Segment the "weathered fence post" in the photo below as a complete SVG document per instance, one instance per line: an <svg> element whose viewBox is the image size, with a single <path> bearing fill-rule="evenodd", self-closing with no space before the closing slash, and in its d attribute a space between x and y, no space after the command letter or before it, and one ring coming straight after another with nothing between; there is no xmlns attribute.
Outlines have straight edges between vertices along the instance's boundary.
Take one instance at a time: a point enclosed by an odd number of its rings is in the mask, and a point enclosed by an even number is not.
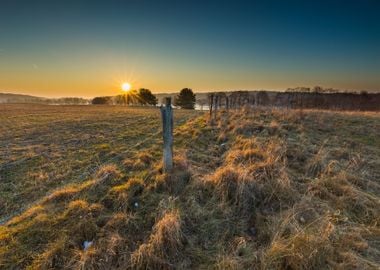
<svg viewBox="0 0 380 270"><path fill-rule="evenodd" d="M162 104L160 108L162 118L163 128L163 139L164 143L163 152L163 168L164 172L171 172L173 168L173 117L173 113L171 103L171 99L169 96L165 101L165 108Z"/></svg>
<svg viewBox="0 0 380 270"><path fill-rule="evenodd" d="M216 121L217 115L218 105L219 95L217 94L215 95L214 104L214 121Z"/></svg>
<svg viewBox="0 0 380 270"><path fill-rule="evenodd" d="M213 106L214 98L214 94L210 94L209 97L209 108L210 120L212 116Z"/></svg>

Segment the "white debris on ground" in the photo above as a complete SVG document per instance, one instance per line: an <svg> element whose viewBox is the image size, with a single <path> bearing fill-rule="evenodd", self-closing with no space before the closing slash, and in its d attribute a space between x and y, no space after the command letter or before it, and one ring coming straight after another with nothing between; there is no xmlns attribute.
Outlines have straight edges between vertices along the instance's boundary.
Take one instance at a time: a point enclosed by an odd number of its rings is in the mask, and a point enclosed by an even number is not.
<svg viewBox="0 0 380 270"><path fill-rule="evenodd" d="M93 242L91 241L84 241L83 244L83 248L85 251L92 246Z"/></svg>

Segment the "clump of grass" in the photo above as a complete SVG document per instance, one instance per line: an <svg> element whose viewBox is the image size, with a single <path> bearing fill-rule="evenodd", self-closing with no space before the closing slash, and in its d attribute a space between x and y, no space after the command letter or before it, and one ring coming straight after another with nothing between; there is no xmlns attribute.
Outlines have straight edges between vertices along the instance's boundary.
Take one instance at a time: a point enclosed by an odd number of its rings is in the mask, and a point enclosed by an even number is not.
<svg viewBox="0 0 380 270"><path fill-rule="evenodd" d="M173 162L175 169L182 170L184 170L188 171L189 169L189 163L185 154L176 154L173 159Z"/></svg>
<svg viewBox="0 0 380 270"><path fill-rule="evenodd" d="M328 266L328 260L334 257L334 245L336 229L333 216L328 213L325 205L323 209L315 209L319 202L310 201L306 198L297 203L291 208L278 214L269 216L266 230L270 235L270 240L269 245L265 246L262 256L261 263L262 268L267 269L322 269Z"/></svg>
<svg viewBox="0 0 380 270"><path fill-rule="evenodd" d="M20 222L27 220L32 219L38 215L39 214L43 213L45 209L42 205L37 205L30 208L20 215L15 217L8 222L7 224L10 225L14 225Z"/></svg>
<svg viewBox="0 0 380 270"><path fill-rule="evenodd" d="M139 202L138 196L143 192L145 187L144 182L141 178L129 178L125 184L112 187L105 198L104 197L103 202L106 206L116 210L122 210L124 211L129 209L134 209L134 204Z"/></svg>
<svg viewBox="0 0 380 270"><path fill-rule="evenodd" d="M132 197L141 193L144 187L144 182L142 179L138 178L130 178L125 184L113 187L111 190L111 191L118 192L127 192L130 197Z"/></svg>
<svg viewBox="0 0 380 270"><path fill-rule="evenodd" d="M226 132L224 131L220 132L220 133L217 139L217 142L223 144L227 142L228 140L228 136Z"/></svg>
<svg viewBox="0 0 380 270"><path fill-rule="evenodd" d="M102 206L98 204L90 204L86 201L82 200L74 200L69 203L64 214L65 215L76 216L89 213L92 211L96 211L100 210Z"/></svg>
<svg viewBox="0 0 380 270"><path fill-rule="evenodd" d="M256 201L264 201L268 203L272 201L277 202L277 203L282 200L288 200L290 204L294 199L294 193L286 166L287 162L286 155L286 148L281 140L275 139L268 142L260 141L257 139L238 137L233 145L231 150L226 153L225 163L225 167L232 166L238 169L233 169L237 172L244 172L245 179L248 179L251 187L248 192L256 197Z"/></svg>
<svg viewBox="0 0 380 270"><path fill-rule="evenodd" d="M132 267L139 269L169 269L174 268L174 264L178 261L181 254L181 249L183 248L184 238L182 230L182 221L178 211L173 210L164 214L162 218L157 221L153 228L153 230L147 242L141 245L137 250L132 253L131 258Z"/></svg>
<svg viewBox="0 0 380 270"><path fill-rule="evenodd" d="M252 208L255 199L256 189L256 185L253 179L249 177L248 172L243 169L239 167L226 166L217 170L211 177L209 181L215 188L216 192L222 201L231 203L241 208L249 209Z"/></svg>
<svg viewBox="0 0 380 270"><path fill-rule="evenodd" d="M162 163L158 164L156 168L156 173L154 177L154 181L152 186L154 190L161 191L167 191L172 194L176 194L177 195L183 191L183 190L189 182L191 178L191 174L189 164L187 158L184 154L177 154L173 157L173 161L174 167L171 173L162 173Z"/></svg>
<svg viewBox="0 0 380 270"><path fill-rule="evenodd" d="M318 197L322 199L326 199L334 203L335 207L344 211L349 215L352 220L355 221L370 225L377 224L380 220L379 218L380 212L379 208L380 204L376 197L360 191L349 182L346 172L342 172L337 175L332 177L326 176L318 179L310 186L309 191L311 195Z"/></svg>
<svg viewBox="0 0 380 270"><path fill-rule="evenodd" d="M240 122L240 123L233 128L233 133L238 135L242 135L246 137L249 137L253 135L257 134L261 132L265 129L265 126L261 123L257 123L250 121L245 120L241 121Z"/></svg>
<svg viewBox="0 0 380 270"><path fill-rule="evenodd" d="M123 164L126 169L129 170L142 170L147 168L153 163L154 159L152 155L150 153L146 152L140 152L132 159L128 159L124 160Z"/></svg>
<svg viewBox="0 0 380 270"><path fill-rule="evenodd" d="M279 236L273 239L269 247L265 252L263 258L262 265L264 269L321 269L327 267L327 261L332 255L332 247L329 238L334 229L333 224L328 222L320 227L320 229L314 231L308 230L301 230L287 238Z"/></svg>
<svg viewBox="0 0 380 270"><path fill-rule="evenodd" d="M91 247L86 250L77 249L75 253L74 258L71 263L77 268L88 269L106 269L110 267L110 265L116 265L122 268L128 268L131 266L130 257L132 250L136 248L136 243L140 241L140 236L141 230L134 214L121 212L118 212L109 217L104 225L98 231Z"/></svg>
<svg viewBox="0 0 380 270"><path fill-rule="evenodd" d="M216 261L212 268L216 269L252 269L253 267L258 265L258 259L257 252L255 252L254 247L249 242L246 237L239 236L241 237L234 237L228 244L224 249L223 253L215 257Z"/></svg>
<svg viewBox="0 0 380 270"><path fill-rule="evenodd" d="M249 164L261 162L265 160L264 153L258 149L254 148L246 148L248 149L240 150L241 149L236 150L232 150L227 153L226 162L230 164L238 164L245 163Z"/></svg>
<svg viewBox="0 0 380 270"><path fill-rule="evenodd" d="M49 242L52 238L56 236L56 231L45 230L48 228L53 228L53 222L45 212L39 213L27 220L21 220L21 222L17 223L10 222L11 226L7 227L0 226L0 267L17 268L24 268L31 263L33 259L32 256L26 256L25 249L28 253L26 254L37 254L42 252L45 244ZM17 240L14 238L17 234ZM23 249L19 247L25 247Z"/></svg>
<svg viewBox="0 0 380 270"><path fill-rule="evenodd" d="M69 185L63 188L58 189L51 194L46 197L42 200L42 203L53 203L64 202L68 202L77 196L77 195L85 190L90 188L94 186L97 182L96 180L89 180L81 184Z"/></svg>
<svg viewBox="0 0 380 270"><path fill-rule="evenodd" d="M214 264L214 269L221 270L236 270L240 269L240 264L238 258L234 256L228 255L221 255L217 257L217 261L215 265Z"/></svg>
<svg viewBox="0 0 380 270"><path fill-rule="evenodd" d="M64 268L65 264L69 258L66 257L68 239L64 236L55 241L48 244L44 251L35 258L29 268L30 269L45 269Z"/></svg>
<svg viewBox="0 0 380 270"><path fill-rule="evenodd" d="M114 180L120 177L120 172L115 164L110 164L102 166L97 172L96 175L96 179L98 183L109 182Z"/></svg>
<svg viewBox="0 0 380 270"><path fill-rule="evenodd" d="M268 125L266 129L268 130L268 134L272 136L279 132L281 130L281 126L276 120L272 120L269 125Z"/></svg>
<svg viewBox="0 0 380 270"><path fill-rule="evenodd" d="M318 151L309 161L306 165L307 175L311 177L315 178L319 177L322 172L324 171L328 164L328 152L323 147L318 150Z"/></svg>

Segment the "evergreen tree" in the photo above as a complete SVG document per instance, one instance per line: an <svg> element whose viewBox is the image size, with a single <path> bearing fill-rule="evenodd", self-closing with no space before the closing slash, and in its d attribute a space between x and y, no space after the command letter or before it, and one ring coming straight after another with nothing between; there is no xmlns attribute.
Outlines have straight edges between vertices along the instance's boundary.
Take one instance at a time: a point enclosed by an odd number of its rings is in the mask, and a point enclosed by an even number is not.
<svg viewBox="0 0 380 270"><path fill-rule="evenodd" d="M196 96L190 88L185 88L181 90L179 94L175 99L174 101L174 105L177 106L181 107L183 109L194 109L195 104L196 100Z"/></svg>
<svg viewBox="0 0 380 270"><path fill-rule="evenodd" d="M141 88L138 93L139 102L143 105L147 104L149 105L153 105L153 106L157 105L157 99L152 93L149 89Z"/></svg>

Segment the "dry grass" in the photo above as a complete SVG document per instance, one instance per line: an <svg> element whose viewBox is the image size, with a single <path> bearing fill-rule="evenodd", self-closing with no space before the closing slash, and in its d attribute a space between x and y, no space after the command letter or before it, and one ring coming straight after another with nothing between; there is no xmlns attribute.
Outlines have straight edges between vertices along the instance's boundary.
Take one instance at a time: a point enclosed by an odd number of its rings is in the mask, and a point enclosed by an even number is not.
<svg viewBox="0 0 380 270"><path fill-rule="evenodd" d="M101 166L116 163L120 169L126 169L120 165L120 160L131 160L138 170L146 169L151 161L157 158L160 153L160 149L151 150L152 146L158 146L161 139L160 132L161 127L159 110L152 108L132 108L124 106L63 106L0 104L0 115L0 216L6 216L18 211L22 211L29 204L38 200L58 188L73 183L80 183L86 180L97 172ZM189 111L175 111L175 124L178 125L187 119L199 113ZM148 148L151 152L144 152Z"/></svg>
<svg viewBox="0 0 380 270"><path fill-rule="evenodd" d="M20 156L34 157L36 149L28 148L26 153L19 138L15 139L11 156L21 169L18 176L8 177L13 167L3 168L1 172L7 172L5 184L0 184L0 191L6 195L0 202L10 203L19 197L9 196L7 189L13 181L19 191L24 186L29 192L43 186L48 195L38 194L34 204L0 227L0 269L11 269L380 269L380 262L380 177L380 140L375 134L380 134L380 116L375 113L349 113L312 111L252 110L246 107L243 111L220 112L211 127L206 115L182 122L175 130L175 169L172 174L163 174L160 145L156 143L161 136L149 138L145 126L123 132L124 125L111 121L107 128L115 126L114 137L120 139L104 140L92 133L92 128L82 130L84 139L93 136L95 145L76 146L78 157L85 154L85 165L92 150L97 153L96 169L82 179L68 180L52 184L56 167L46 170L37 159L33 161L38 170L29 170L33 164L20 162ZM124 117L127 110L137 123L147 121L150 113L116 108L109 111L110 115ZM73 161L64 161L59 153L57 162L67 168L81 171L81 165ZM54 116L39 116L37 108L30 117L36 124L41 118L48 117L41 124L54 120ZM122 151L138 142L136 148L109 162L108 157L117 155L113 151ZM94 124L91 114L77 115L90 126ZM63 137L61 145L70 144L70 139ZM64 109L67 119L73 117L71 111ZM85 240L92 243L88 250L83 247ZM27 196L24 201L34 201L35 196ZM22 177L30 177L32 184ZM6 205L6 212L13 208ZM8 133L7 141L13 140ZM27 125L24 121L19 127Z"/></svg>
<svg viewBox="0 0 380 270"><path fill-rule="evenodd" d="M183 234L181 228L181 219L178 211L172 211L165 214L159 219L154 226L151 234L147 242L139 246L138 249L131 254L131 258L132 268L143 269L169 269L174 268L174 262L179 260L180 250L183 245Z"/></svg>

